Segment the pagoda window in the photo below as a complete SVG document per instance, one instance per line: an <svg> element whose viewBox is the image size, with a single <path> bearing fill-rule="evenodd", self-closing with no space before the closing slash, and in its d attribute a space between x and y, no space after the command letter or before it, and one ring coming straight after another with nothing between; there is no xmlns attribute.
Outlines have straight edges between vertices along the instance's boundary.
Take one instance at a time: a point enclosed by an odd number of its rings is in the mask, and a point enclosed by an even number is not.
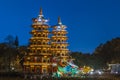
<svg viewBox="0 0 120 80"><path fill-rule="evenodd" d="M28 67L26 67L26 72L30 72L30 68Z"/></svg>
<svg viewBox="0 0 120 80"><path fill-rule="evenodd" d="M42 72L45 73L47 73L47 69L45 68L43 68Z"/></svg>
<svg viewBox="0 0 120 80"><path fill-rule="evenodd" d="M38 57L34 57L34 61L37 62Z"/></svg>
<svg viewBox="0 0 120 80"><path fill-rule="evenodd" d="M35 42L32 43L35 45Z"/></svg>
<svg viewBox="0 0 120 80"><path fill-rule="evenodd" d="M42 52L45 53L45 51Z"/></svg>
<svg viewBox="0 0 120 80"><path fill-rule="evenodd" d="M58 53L57 56L60 56L60 53Z"/></svg>
<svg viewBox="0 0 120 80"><path fill-rule="evenodd" d="M43 58L42 62L45 63L46 63L46 58Z"/></svg>
<svg viewBox="0 0 120 80"><path fill-rule="evenodd" d="M34 50L31 50L32 53L34 53Z"/></svg>
<svg viewBox="0 0 120 80"><path fill-rule="evenodd" d="M33 50L33 53L35 53L35 50Z"/></svg>
<svg viewBox="0 0 120 80"><path fill-rule="evenodd" d="M47 61L49 64L50 60L50 59L48 59Z"/></svg>
<svg viewBox="0 0 120 80"><path fill-rule="evenodd" d="M36 26L34 29L35 30L37 30Z"/></svg>
<svg viewBox="0 0 120 80"><path fill-rule="evenodd" d="M45 28L42 29L45 30Z"/></svg>
<svg viewBox="0 0 120 80"><path fill-rule="evenodd" d="M38 73L40 73L40 68L38 66L36 69L37 74Z"/></svg>
<svg viewBox="0 0 120 80"><path fill-rule="evenodd" d="M34 42L35 46L37 43L38 42Z"/></svg>
<svg viewBox="0 0 120 80"><path fill-rule="evenodd" d="M63 56L64 56L63 52L62 55Z"/></svg>
<svg viewBox="0 0 120 80"><path fill-rule="evenodd" d="M60 34L57 35L60 36Z"/></svg>
<svg viewBox="0 0 120 80"><path fill-rule="evenodd" d="M59 48L60 48L60 46L56 47Z"/></svg>
<svg viewBox="0 0 120 80"><path fill-rule="evenodd" d="M45 45L45 42L43 42L43 45Z"/></svg>
<svg viewBox="0 0 120 80"><path fill-rule="evenodd" d="M41 45L41 42L38 42L38 45Z"/></svg>
<svg viewBox="0 0 120 80"><path fill-rule="evenodd" d="M43 53L44 53L48 52L44 50Z"/></svg>
<svg viewBox="0 0 120 80"><path fill-rule="evenodd" d="M51 51L49 50L47 50L47 53L51 53ZM48 47L48 49L49 49L49 48Z"/></svg>
<svg viewBox="0 0 120 80"><path fill-rule="evenodd" d="M57 41L60 42L60 40Z"/></svg>
<svg viewBox="0 0 120 80"><path fill-rule="evenodd" d="M31 67L31 72L35 72L35 68L33 67Z"/></svg>
<svg viewBox="0 0 120 80"><path fill-rule="evenodd" d="M42 51L39 50L36 52L40 53Z"/></svg>
<svg viewBox="0 0 120 80"><path fill-rule="evenodd" d="M40 26L38 29L41 30Z"/></svg>
<svg viewBox="0 0 120 80"><path fill-rule="evenodd" d="M68 56L68 54L65 54L65 56Z"/></svg>
<svg viewBox="0 0 120 80"><path fill-rule="evenodd" d="M33 50L30 51L33 53Z"/></svg>
<svg viewBox="0 0 120 80"><path fill-rule="evenodd" d="M40 28L40 30L43 30L43 28Z"/></svg>
<svg viewBox="0 0 120 80"><path fill-rule="evenodd" d="M39 62L40 62L40 58L38 57L36 61Z"/></svg>
<svg viewBox="0 0 120 80"><path fill-rule="evenodd" d="M32 56L31 58L31 62L34 62L34 58Z"/></svg>
<svg viewBox="0 0 120 80"><path fill-rule="evenodd" d="M34 34L34 38L35 37L38 35Z"/></svg>
<svg viewBox="0 0 120 80"><path fill-rule="evenodd" d="M38 33L38 37L41 37L40 33L39 35Z"/></svg>
<svg viewBox="0 0 120 80"><path fill-rule="evenodd" d="M45 35L42 36L45 37Z"/></svg>

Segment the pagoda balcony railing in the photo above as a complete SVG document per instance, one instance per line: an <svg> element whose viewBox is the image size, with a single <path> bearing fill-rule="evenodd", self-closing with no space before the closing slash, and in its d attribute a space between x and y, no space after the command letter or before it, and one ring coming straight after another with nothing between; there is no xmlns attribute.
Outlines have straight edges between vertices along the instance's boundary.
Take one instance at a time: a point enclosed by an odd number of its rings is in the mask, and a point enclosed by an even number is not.
<svg viewBox="0 0 120 80"><path fill-rule="evenodd" d="M45 26L50 27L46 24L48 23L37 22L35 22L31 25L34 27L36 25Z"/></svg>
<svg viewBox="0 0 120 80"><path fill-rule="evenodd" d="M69 49L57 48L51 48L52 51L59 51L64 50L62 51L67 50Z"/></svg>
<svg viewBox="0 0 120 80"><path fill-rule="evenodd" d="M28 65L52 65L52 63L44 63L32 62L27 62L25 63L22 64L27 66Z"/></svg>
<svg viewBox="0 0 120 80"><path fill-rule="evenodd" d="M46 56L51 55L53 54L50 53L40 53L40 55L48 55Z"/></svg>
<svg viewBox="0 0 120 80"><path fill-rule="evenodd" d="M51 46L47 44L46 45L44 44L42 45L31 45L28 47L33 47L38 48L36 47L41 48L45 48L43 47L48 48Z"/></svg>
<svg viewBox="0 0 120 80"><path fill-rule="evenodd" d="M49 33L49 30L33 30L29 33Z"/></svg>
<svg viewBox="0 0 120 80"><path fill-rule="evenodd" d="M57 31L59 30L54 30L51 32L55 32L53 31L58 32L66 31L67 33L67 30L63 30Z"/></svg>
<svg viewBox="0 0 120 80"><path fill-rule="evenodd" d="M49 53L36 53L38 52L34 53L33 53L32 52L28 54L32 56L33 55L33 56L40 55L48 55L46 56L51 55L53 54Z"/></svg>
<svg viewBox="0 0 120 80"><path fill-rule="evenodd" d="M45 39L50 40L50 38L46 37L33 37L30 39L40 39L44 40L42 39L47 40Z"/></svg>
<svg viewBox="0 0 120 80"><path fill-rule="evenodd" d="M61 48L66 49L68 46L68 44L51 44L51 48L59 48L60 49ZM62 46L60 48L57 46Z"/></svg>
<svg viewBox="0 0 120 80"><path fill-rule="evenodd" d="M69 38L66 36L52 36L52 38Z"/></svg>
<svg viewBox="0 0 120 80"><path fill-rule="evenodd" d="M51 33L55 35L55 34L58 35L56 34L61 34L65 35L69 32L65 31L52 31Z"/></svg>
<svg viewBox="0 0 120 80"><path fill-rule="evenodd" d="M51 48L49 47L43 47L45 48L41 47L29 47L26 49L33 50L39 50L37 49L42 50L49 50Z"/></svg>
<svg viewBox="0 0 120 80"><path fill-rule="evenodd" d="M42 42L46 42L46 43L50 41L49 39L44 39L46 40L40 39L35 40L37 39L29 39L29 40L31 43L36 42L37 43Z"/></svg>
<svg viewBox="0 0 120 80"><path fill-rule="evenodd" d="M52 36L51 39L54 40L59 40L59 39L63 40L67 40L69 38L66 36Z"/></svg>
<svg viewBox="0 0 120 80"><path fill-rule="evenodd" d="M51 42L51 44L68 44L68 42Z"/></svg>

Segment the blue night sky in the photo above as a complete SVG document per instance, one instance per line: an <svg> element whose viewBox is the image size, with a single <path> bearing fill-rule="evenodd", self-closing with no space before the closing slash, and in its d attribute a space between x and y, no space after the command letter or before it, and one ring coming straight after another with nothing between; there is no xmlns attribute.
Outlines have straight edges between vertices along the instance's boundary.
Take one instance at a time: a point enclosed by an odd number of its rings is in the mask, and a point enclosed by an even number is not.
<svg viewBox="0 0 120 80"><path fill-rule="evenodd" d="M69 44L69 49L72 51L80 51L85 53L89 52L92 53L97 46L101 43L105 43L107 41L112 39L116 37L120 37L120 0L0 0L0 42L4 42L5 37L8 35L18 36L20 45L24 45L28 44L28 41L31 36L29 33L30 32L32 28L30 27L32 23L32 18L37 17L39 13L40 8L41 6L43 10L43 14L45 18L50 18L49 25L53 25L57 24L57 20L58 16L60 16L63 24L67 26L69 40L68 41L70 45Z"/></svg>

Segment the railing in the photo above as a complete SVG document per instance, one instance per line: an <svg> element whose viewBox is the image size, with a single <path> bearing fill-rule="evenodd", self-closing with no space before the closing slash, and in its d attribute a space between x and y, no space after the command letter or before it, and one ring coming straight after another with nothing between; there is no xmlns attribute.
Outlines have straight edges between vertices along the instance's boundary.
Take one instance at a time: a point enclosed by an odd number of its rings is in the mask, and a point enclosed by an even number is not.
<svg viewBox="0 0 120 80"><path fill-rule="evenodd" d="M52 65L52 63L41 63L33 62L27 63L27 62L22 65Z"/></svg>

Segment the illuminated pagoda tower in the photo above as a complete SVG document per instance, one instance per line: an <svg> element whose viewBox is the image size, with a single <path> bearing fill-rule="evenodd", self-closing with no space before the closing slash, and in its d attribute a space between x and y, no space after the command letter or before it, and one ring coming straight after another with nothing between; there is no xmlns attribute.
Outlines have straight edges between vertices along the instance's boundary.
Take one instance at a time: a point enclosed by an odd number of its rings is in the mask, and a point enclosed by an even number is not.
<svg viewBox="0 0 120 80"><path fill-rule="evenodd" d="M54 71L55 73L58 68L58 66L65 67L66 66L69 59L69 50L67 48L68 44L67 41L68 37L65 35L67 34L66 27L67 26L63 25L60 19L60 17L58 17L58 24L52 27L53 28L52 32L51 43L51 52L53 55L53 73Z"/></svg>
<svg viewBox="0 0 120 80"><path fill-rule="evenodd" d="M28 74L32 74L31 75L36 77L37 76L46 75L50 75L52 72L52 54L50 52L50 38L48 38L49 34L50 33L48 29L49 29L49 25L47 23L48 20L44 19L44 17L42 13L42 9L40 9L40 13L37 18L35 18L34 17L32 26L33 30L30 32L32 36L30 39L30 44L28 48L29 49L29 53L26 54L24 60L24 71L26 76L31 76Z"/></svg>

